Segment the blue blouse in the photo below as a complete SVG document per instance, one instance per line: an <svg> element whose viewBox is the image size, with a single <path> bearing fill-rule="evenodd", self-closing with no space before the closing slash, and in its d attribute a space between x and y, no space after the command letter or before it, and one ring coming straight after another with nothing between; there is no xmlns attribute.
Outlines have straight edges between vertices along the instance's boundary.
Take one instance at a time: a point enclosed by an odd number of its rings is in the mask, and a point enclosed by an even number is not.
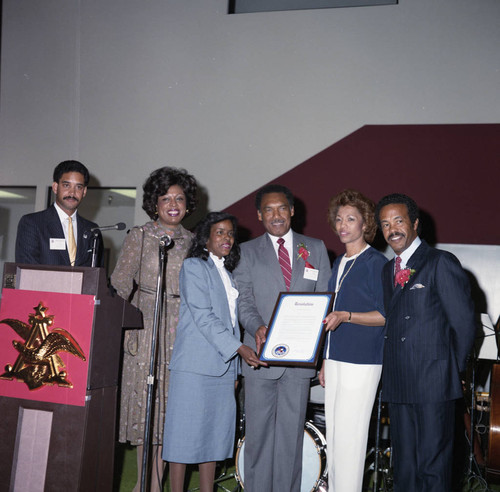
<svg viewBox="0 0 500 492"><path fill-rule="evenodd" d="M388 260L383 254L370 247L355 259L347 262L342 273L348 272L344 279L340 288L336 295L335 311L363 312L378 311L385 317L383 298L382 277L382 268ZM384 326L365 326L353 323L341 323L334 331L328 331L325 345L324 358L345 362L361 364L382 364L384 336ZM329 281L328 290L334 293L335 289L339 265L342 258L340 255L334 262L332 270L332 275Z"/></svg>

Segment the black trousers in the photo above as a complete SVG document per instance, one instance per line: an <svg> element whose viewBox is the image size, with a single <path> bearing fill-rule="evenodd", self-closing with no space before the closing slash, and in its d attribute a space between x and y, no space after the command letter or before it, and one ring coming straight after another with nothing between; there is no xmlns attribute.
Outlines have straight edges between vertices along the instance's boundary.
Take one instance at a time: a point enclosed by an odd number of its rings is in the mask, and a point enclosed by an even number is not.
<svg viewBox="0 0 500 492"><path fill-rule="evenodd" d="M442 402L407 404L389 403L389 410L393 451L394 477L394 492L448 492L452 490L453 445L454 440L455 408L456 400Z"/></svg>

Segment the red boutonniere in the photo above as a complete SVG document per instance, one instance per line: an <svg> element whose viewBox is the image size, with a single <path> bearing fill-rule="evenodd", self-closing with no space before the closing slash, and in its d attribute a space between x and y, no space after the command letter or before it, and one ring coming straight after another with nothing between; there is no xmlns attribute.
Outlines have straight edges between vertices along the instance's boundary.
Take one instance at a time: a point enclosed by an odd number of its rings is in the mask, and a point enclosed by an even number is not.
<svg viewBox="0 0 500 492"><path fill-rule="evenodd" d="M308 250L306 245L302 243L301 242L298 246L298 254L297 259L303 258L304 259L306 268L309 268L314 269L314 268L307 260L310 255L310 253Z"/></svg>
<svg viewBox="0 0 500 492"><path fill-rule="evenodd" d="M395 279L396 283L400 285L402 289L410 279L412 275L416 273L416 270L408 268L405 269L401 270L396 274Z"/></svg>

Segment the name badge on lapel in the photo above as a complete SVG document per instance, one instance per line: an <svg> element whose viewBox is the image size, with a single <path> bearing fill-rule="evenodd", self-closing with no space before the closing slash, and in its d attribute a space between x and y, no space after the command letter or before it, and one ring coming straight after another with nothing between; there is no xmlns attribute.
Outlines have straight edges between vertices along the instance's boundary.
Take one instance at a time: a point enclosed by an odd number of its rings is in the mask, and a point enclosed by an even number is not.
<svg viewBox="0 0 500 492"><path fill-rule="evenodd" d="M65 250L66 248L66 242L64 238L50 238L49 241L50 246L50 250Z"/></svg>
<svg viewBox="0 0 500 492"><path fill-rule="evenodd" d="M319 270L317 269L305 267L304 272L304 279L310 280L317 281L319 273Z"/></svg>

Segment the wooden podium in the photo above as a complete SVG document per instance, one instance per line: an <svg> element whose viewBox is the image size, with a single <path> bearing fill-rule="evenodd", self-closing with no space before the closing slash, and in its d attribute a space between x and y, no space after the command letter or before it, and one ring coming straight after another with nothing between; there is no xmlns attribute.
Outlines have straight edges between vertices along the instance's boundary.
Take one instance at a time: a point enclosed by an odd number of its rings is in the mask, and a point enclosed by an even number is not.
<svg viewBox="0 0 500 492"><path fill-rule="evenodd" d="M112 491L118 383L123 329L142 327L141 312L109 290L104 269L81 267L60 267L6 263L3 274L0 337L0 491Z"/></svg>

